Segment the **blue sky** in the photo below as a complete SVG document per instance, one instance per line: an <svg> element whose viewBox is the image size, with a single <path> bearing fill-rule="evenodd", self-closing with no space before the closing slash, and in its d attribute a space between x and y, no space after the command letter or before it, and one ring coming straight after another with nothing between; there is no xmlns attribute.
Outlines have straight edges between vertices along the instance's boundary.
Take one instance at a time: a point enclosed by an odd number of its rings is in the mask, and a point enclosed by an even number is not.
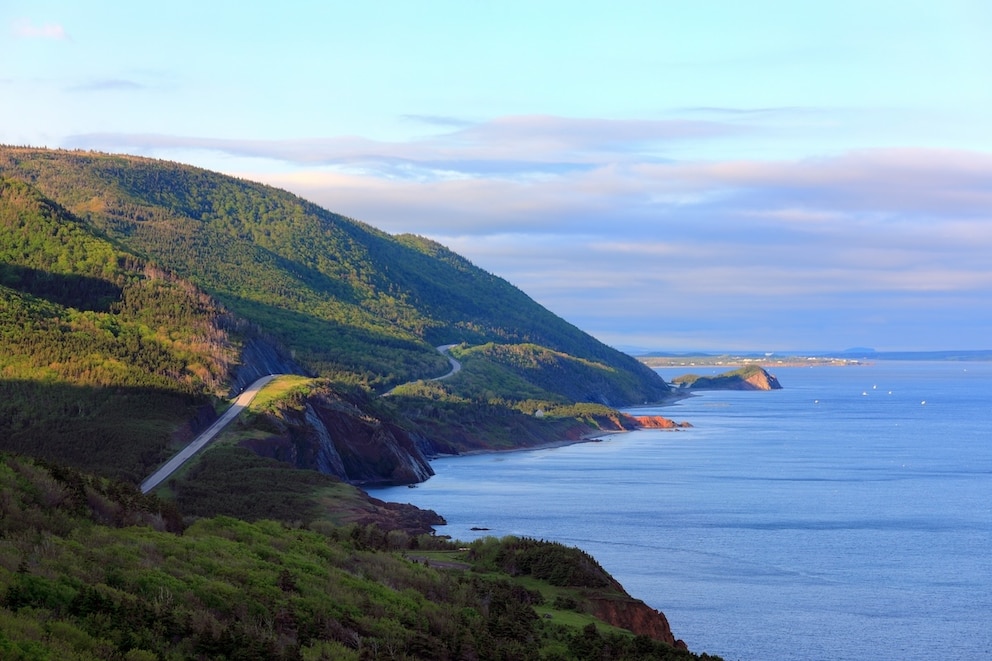
<svg viewBox="0 0 992 661"><path fill-rule="evenodd" d="M985 0L875 1L816 3L778 1L532 2L187 2L152 3L8 0L0 5L0 142L131 153L185 162L288 188L330 209L395 233L410 232L432 237L520 287L551 310L614 346L674 350L825 350L867 345L882 350L992 348L992 4Z"/></svg>

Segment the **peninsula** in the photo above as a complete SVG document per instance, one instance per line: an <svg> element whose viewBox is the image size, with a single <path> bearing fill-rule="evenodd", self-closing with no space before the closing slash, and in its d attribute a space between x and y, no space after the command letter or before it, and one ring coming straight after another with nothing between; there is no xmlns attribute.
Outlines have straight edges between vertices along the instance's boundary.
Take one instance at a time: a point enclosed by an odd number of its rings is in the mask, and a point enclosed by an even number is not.
<svg viewBox="0 0 992 661"><path fill-rule="evenodd" d="M783 388L775 377L759 366L753 364L739 369L727 372L714 376L702 376L691 374L680 376L673 379L672 383L681 389L698 390L775 390Z"/></svg>

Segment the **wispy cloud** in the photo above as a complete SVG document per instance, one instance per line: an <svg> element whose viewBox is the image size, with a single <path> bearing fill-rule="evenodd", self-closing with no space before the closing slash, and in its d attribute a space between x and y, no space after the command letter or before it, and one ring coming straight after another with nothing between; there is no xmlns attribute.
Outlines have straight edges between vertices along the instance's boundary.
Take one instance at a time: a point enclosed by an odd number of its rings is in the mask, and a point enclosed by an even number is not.
<svg viewBox="0 0 992 661"><path fill-rule="evenodd" d="M234 140L148 134L90 134L71 136L66 140L70 146L110 148L144 151L175 149L211 150L241 157L266 158L296 165L348 167L393 178L446 179L455 176L496 175L506 177L585 170L605 162L660 161L666 144L733 134L742 131L740 127L719 122L680 120L625 120L575 119L541 115L505 117L470 125L446 118L435 118L435 123L455 129L428 137L401 142L378 141L354 136L282 140Z"/></svg>
<svg viewBox="0 0 992 661"><path fill-rule="evenodd" d="M446 116L434 115L408 114L400 117L404 120L433 126L453 128L464 128L476 124L473 121L460 118Z"/></svg>
<svg viewBox="0 0 992 661"><path fill-rule="evenodd" d="M786 328L846 346L864 344L863 328L909 327L923 308L944 311L986 304L992 294L992 153L914 148L857 150L809 159L667 159L666 145L747 130L732 123L582 120L541 116L516 116L460 127L423 139L392 143L345 136L315 140L241 141L150 135L77 135L70 146L123 149L157 155L157 150L212 150L231 155L274 159L294 167L235 173L289 189L333 210L394 232L412 232L436 238L492 272L500 274L570 321L619 344L630 340L609 330L621 314L628 337L646 337L652 325L672 337L724 337L723 346L732 346L735 323L784 347Z"/></svg>
<svg viewBox="0 0 992 661"><path fill-rule="evenodd" d="M144 85L132 80L116 78L108 78L106 79L101 79L75 85L70 87L68 91L79 92L96 92L119 91L131 91L145 89Z"/></svg>
<svg viewBox="0 0 992 661"><path fill-rule="evenodd" d="M48 23L40 25L35 25L30 19L23 18L12 21L11 26L11 31L14 36L19 38L34 39L70 40L70 36L62 25L54 23Z"/></svg>

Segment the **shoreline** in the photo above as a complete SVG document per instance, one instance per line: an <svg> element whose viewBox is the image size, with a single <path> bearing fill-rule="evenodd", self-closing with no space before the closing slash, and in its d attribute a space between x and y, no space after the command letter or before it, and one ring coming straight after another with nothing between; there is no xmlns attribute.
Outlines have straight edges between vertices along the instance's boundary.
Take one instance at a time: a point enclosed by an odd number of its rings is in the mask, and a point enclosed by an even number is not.
<svg viewBox="0 0 992 661"><path fill-rule="evenodd" d="M649 427L636 427L632 429L591 429L576 439L561 439L531 446L506 448L496 448L469 450L455 454L441 453L427 458L429 462L439 458L450 458L488 454L534 451L559 448L581 443L599 442L610 436L628 433L642 429L658 429ZM617 410L622 414L626 411L637 409L643 409L672 406L683 399L699 396L691 392L674 393L672 398L658 402L633 405ZM682 427L677 426L667 431L679 431Z"/></svg>
<svg viewBox="0 0 992 661"><path fill-rule="evenodd" d="M633 430L597 430L578 439L552 441L531 446L521 447L481 449L469 450L455 454L440 453L427 458L429 462L435 459L464 457L488 454L497 454L519 452L535 451L565 447L576 444L599 441L601 436L626 433Z"/></svg>

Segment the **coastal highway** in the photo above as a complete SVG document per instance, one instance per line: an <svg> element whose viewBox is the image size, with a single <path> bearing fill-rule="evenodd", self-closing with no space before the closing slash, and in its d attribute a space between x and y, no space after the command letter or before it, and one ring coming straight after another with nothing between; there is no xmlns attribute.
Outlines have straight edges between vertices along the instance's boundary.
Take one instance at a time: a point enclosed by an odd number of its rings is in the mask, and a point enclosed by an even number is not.
<svg viewBox="0 0 992 661"><path fill-rule="evenodd" d="M425 379L428 381L438 381L446 379L454 375L460 371L462 367L460 362L450 355L449 350L458 344L449 344L436 347L436 350L447 358L451 367L450 371L441 376ZM382 395L383 397L392 395L394 391L406 384L402 384L391 389Z"/></svg>
<svg viewBox="0 0 992 661"><path fill-rule="evenodd" d="M431 379L429 380L441 380L449 378L461 370L461 366L460 362L450 355L449 351L453 347L458 345L455 344L449 344L435 348L443 355L448 358L451 367L451 371L442 376Z"/></svg>
<svg viewBox="0 0 992 661"><path fill-rule="evenodd" d="M278 375L269 375L258 379L242 392L234 401L229 409L205 431L142 482L140 486L141 493L148 493L171 475L197 452L205 446L225 427L237 417L240 413L255 397L261 389Z"/></svg>
<svg viewBox="0 0 992 661"><path fill-rule="evenodd" d="M251 402L261 389L278 375L268 375L255 381L236 398L230 408L206 430L198 436L188 445L143 481L140 486L141 493L148 493L168 478L181 466L206 445L225 427L236 418L243 409ZM461 368L461 364L447 352L456 344L437 346L437 350L448 358L452 369L447 374L430 380L438 380L445 379L457 373Z"/></svg>

